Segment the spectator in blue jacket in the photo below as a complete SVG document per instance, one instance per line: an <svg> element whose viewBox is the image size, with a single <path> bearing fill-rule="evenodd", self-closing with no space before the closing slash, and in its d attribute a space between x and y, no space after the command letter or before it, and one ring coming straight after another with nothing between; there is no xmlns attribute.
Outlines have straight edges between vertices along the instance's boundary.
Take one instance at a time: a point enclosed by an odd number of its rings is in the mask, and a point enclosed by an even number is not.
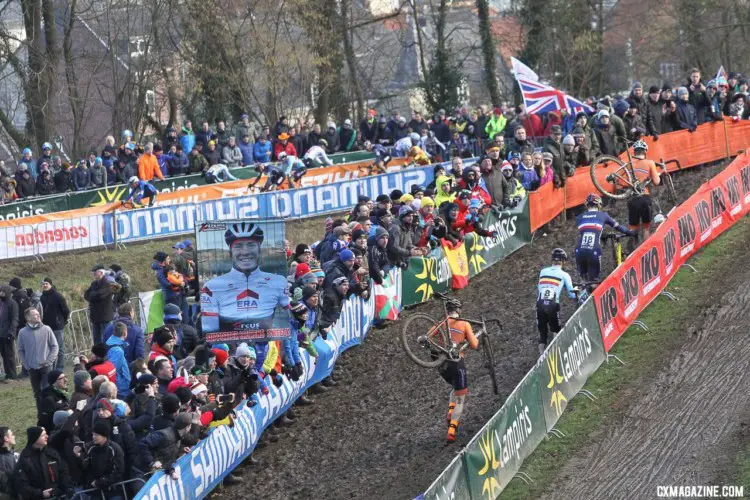
<svg viewBox="0 0 750 500"><path fill-rule="evenodd" d="M250 142L250 138L249 134L242 135L242 137L240 142L238 146L241 152L242 156L242 166L248 166L253 164L254 144Z"/></svg>
<svg viewBox="0 0 750 500"><path fill-rule="evenodd" d="M255 144L253 150L253 157L256 162L265 163L271 161L272 149L271 143L270 143L265 136L261 136Z"/></svg>
<svg viewBox="0 0 750 500"><path fill-rule="evenodd" d="M134 323L135 312L131 302L127 302L120 305L118 309L118 315L117 322L125 325L127 329L127 338L126 336L127 348L124 349L125 358L129 364L137 359L145 359L145 339L143 329ZM110 324L105 330L103 338L105 342L113 335L114 325Z"/></svg>
<svg viewBox="0 0 750 500"><path fill-rule="evenodd" d="M114 325L113 335L105 342L108 347L107 358L114 366L116 371L116 384L119 396L124 399L128 394L130 390L130 384L131 378L129 364L126 358L125 354L128 344L126 340L128 332L127 326L123 323L118 321Z"/></svg>
<svg viewBox="0 0 750 500"><path fill-rule="evenodd" d="M185 155L181 143L176 148L175 152L171 154L168 163L168 167L169 175L173 176L178 175L187 175L189 171L190 165L188 157Z"/></svg>
<svg viewBox="0 0 750 500"><path fill-rule="evenodd" d="M539 177L533 166L532 155L526 152L522 156L522 160L518 167L516 175L525 189L528 191L536 190L539 186Z"/></svg>
<svg viewBox="0 0 750 500"><path fill-rule="evenodd" d="M196 143L196 137L194 132L192 128L192 124L190 120L186 120L182 126L179 140L181 145L184 152L192 151L193 147Z"/></svg>
<svg viewBox="0 0 750 500"><path fill-rule="evenodd" d="M22 156L18 163L24 163L28 166L32 179L36 180L38 173L38 168L37 161L32 157L32 153L31 149L27 147L22 150Z"/></svg>
<svg viewBox="0 0 750 500"><path fill-rule="evenodd" d="M80 191L85 190L90 188L91 184L91 175L89 169L87 168L85 160L81 160L78 164L73 170L72 175L72 183L74 191Z"/></svg>

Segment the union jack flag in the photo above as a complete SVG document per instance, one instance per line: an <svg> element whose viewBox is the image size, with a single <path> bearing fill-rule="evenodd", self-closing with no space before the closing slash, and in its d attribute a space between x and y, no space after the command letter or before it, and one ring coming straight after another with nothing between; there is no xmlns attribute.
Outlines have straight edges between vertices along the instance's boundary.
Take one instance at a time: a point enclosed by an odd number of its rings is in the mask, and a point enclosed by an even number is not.
<svg viewBox="0 0 750 500"><path fill-rule="evenodd" d="M594 112L593 108L561 91L542 83L533 81L517 74L516 77L520 87L527 113L534 114L542 114L547 112L558 111L565 109L573 113L577 113L583 111L590 113Z"/></svg>

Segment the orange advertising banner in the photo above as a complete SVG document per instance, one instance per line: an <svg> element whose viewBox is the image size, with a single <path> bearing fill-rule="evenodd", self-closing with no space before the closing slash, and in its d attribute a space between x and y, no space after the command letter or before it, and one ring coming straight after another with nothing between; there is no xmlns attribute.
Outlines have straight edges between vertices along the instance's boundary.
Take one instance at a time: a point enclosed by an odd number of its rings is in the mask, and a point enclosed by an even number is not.
<svg viewBox="0 0 750 500"><path fill-rule="evenodd" d="M170 205L199 202L208 200L249 195L248 185L252 180L242 179L239 180L201 186L159 194L156 201L156 205ZM373 162L372 158L364 161L310 169L302 180L302 187L314 186L363 177L369 175L369 168ZM57 212L53 212L16 219L0 221L0 227L31 225L50 221L75 219L87 216L110 212L120 207L120 202L103 203L94 207ZM399 169L405 164L406 158L393 158L389 164L388 171L394 171ZM263 186L266 180L262 179L257 186Z"/></svg>

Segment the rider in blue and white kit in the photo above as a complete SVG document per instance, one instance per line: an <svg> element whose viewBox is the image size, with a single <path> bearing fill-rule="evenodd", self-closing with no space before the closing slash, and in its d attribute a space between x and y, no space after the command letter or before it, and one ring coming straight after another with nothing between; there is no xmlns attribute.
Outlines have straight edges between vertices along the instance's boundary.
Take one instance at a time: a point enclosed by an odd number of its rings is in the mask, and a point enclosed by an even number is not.
<svg viewBox="0 0 750 500"><path fill-rule="evenodd" d="M605 212L600 211L602 200L598 194L590 194L586 199L585 203L587 211L577 216L576 222L579 233L578 242L575 251L575 256L578 273L583 280L596 281L600 275L602 250L601 247L601 235L606 224L610 226L624 234L632 236L637 233L628 229L620 224Z"/></svg>
<svg viewBox="0 0 750 500"><path fill-rule="evenodd" d="M572 300L576 298L575 292L570 275L561 268L567 260L567 254L562 248L555 248L552 253L552 265L541 270L538 283L537 316L537 324L540 335L538 348L540 355L545 352L548 342L548 335L550 331L555 334L560 331L561 327L559 317L559 298L564 287L567 291L568 295Z"/></svg>
<svg viewBox="0 0 750 500"><path fill-rule="evenodd" d="M130 188L129 193L125 200L122 201L123 204L132 199L136 203L140 205L144 197L149 199L148 205L150 208L154 204L158 190L151 184L145 181L141 181L138 177L134 176L129 179L128 183Z"/></svg>
<svg viewBox="0 0 750 500"><path fill-rule="evenodd" d="M201 324L203 334L222 333L227 335L211 340L216 342L252 338L254 333L263 339L266 335L266 331L274 327L274 317L277 307L288 309L290 304L289 285L284 276L265 272L259 268L259 263L264 235L260 227L251 222L233 223L225 233L225 241L229 247L232 260L232 270L208 281L201 290ZM267 342L256 342L255 347L257 355L256 367L261 374L267 350Z"/></svg>

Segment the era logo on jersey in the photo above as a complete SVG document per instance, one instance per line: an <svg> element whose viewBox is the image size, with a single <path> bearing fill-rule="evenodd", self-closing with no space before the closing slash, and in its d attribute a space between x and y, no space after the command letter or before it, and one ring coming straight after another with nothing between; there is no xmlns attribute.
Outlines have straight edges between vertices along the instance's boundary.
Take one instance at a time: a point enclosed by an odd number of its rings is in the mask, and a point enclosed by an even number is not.
<svg viewBox="0 0 750 500"><path fill-rule="evenodd" d="M258 307L258 300L259 296L257 293L248 289L238 294L236 298L237 304L237 309L240 311L247 311L255 309Z"/></svg>

